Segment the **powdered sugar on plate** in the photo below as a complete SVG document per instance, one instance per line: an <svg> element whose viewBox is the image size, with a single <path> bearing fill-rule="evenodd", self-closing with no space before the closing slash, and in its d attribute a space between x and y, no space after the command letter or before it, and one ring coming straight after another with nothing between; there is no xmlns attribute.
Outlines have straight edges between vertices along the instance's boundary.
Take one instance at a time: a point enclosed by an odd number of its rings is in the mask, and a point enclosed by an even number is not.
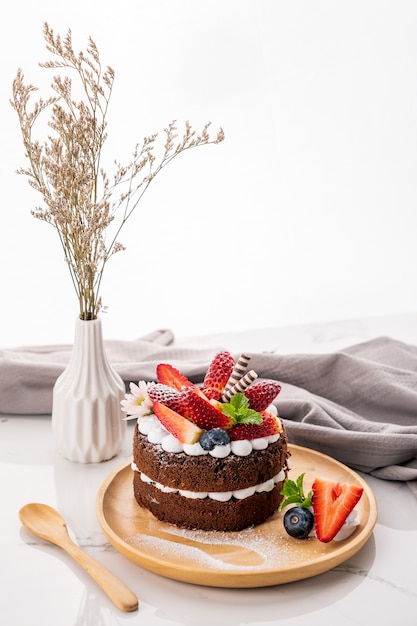
<svg viewBox="0 0 417 626"><path fill-rule="evenodd" d="M161 533L161 524L149 529L149 534L139 533L131 537L125 537L124 540L132 546L148 553L153 557L169 560L180 560L183 567L186 562L188 566L198 565L218 570L249 571L274 569L278 567L288 567L293 562L294 554L294 545L292 541L278 535L266 535L264 531L252 527L239 532L231 533L212 531L192 531L167 525Z"/></svg>

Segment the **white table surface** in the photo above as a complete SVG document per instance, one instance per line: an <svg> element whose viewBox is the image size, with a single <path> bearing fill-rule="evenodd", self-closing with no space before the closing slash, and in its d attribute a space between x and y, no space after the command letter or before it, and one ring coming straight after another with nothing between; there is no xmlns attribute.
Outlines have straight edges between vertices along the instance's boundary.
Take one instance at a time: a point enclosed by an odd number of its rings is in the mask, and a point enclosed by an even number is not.
<svg viewBox="0 0 417 626"><path fill-rule="evenodd" d="M306 580L273 587L249 589L225 589L188 584L164 578L139 567L117 552L106 540L96 518L95 502L98 489L105 477L116 467L130 458L133 425L128 426L124 447L119 456L103 464L78 465L57 457L52 444L50 417L21 417L2 415L0 419L0 474L1 496L0 535L0 619L5 626L65 626L100 625L190 626L287 624L291 626L328 625L405 626L417 626L417 502L405 484L365 477L377 499L379 512L377 524L368 542L355 556L331 571ZM410 343L417 343L417 314L388 317L213 336L177 342L187 345L222 345L232 351L327 352L380 335L388 335ZM71 534L78 544L122 579L139 597L139 611L132 613L121 613L78 565L60 549L36 537L20 525L17 512L26 502L48 503L57 508L65 518Z"/></svg>

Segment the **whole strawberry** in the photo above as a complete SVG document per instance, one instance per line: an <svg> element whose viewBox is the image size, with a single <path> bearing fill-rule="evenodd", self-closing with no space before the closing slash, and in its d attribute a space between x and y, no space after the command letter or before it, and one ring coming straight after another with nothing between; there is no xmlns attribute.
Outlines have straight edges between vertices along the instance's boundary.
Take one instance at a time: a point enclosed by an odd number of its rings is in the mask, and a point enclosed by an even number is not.
<svg viewBox="0 0 417 626"><path fill-rule="evenodd" d="M272 380L263 380L252 383L244 392L245 396L249 399L249 407L254 410L259 412L268 408L278 395L281 389L280 383Z"/></svg>

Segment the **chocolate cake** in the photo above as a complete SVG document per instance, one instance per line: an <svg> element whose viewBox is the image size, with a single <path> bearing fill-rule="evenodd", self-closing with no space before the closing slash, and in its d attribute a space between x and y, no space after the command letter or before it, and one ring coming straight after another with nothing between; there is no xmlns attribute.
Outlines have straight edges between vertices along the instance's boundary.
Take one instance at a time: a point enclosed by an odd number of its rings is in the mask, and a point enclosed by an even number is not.
<svg viewBox="0 0 417 626"><path fill-rule="evenodd" d="M135 471L133 481L135 498L140 505L150 510L159 520L175 524L182 527L193 529L226 531L239 530L251 525L260 524L276 511L282 499L280 492L286 475L287 443L283 432L279 439L262 450L253 450L249 455L242 457L231 454L225 458L214 458L210 455L198 456L191 456L184 453L172 453L164 451L160 444L151 444L145 435L140 434L138 424L135 428L133 460L132 466Z"/></svg>
<svg viewBox="0 0 417 626"><path fill-rule="evenodd" d="M237 362L227 351L215 355L200 388L193 384L171 365L161 364L157 366L157 382L133 384L122 404L123 411L137 418L133 444L133 492L138 504L148 510L159 520L189 529L225 531L237 531L263 522L277 510L283 497L280 492L288 471L287 439L282 423L272 402L279 393L280 387L276 381L258 380L255 372L244 373L249 357L243 354Z"/></svg>

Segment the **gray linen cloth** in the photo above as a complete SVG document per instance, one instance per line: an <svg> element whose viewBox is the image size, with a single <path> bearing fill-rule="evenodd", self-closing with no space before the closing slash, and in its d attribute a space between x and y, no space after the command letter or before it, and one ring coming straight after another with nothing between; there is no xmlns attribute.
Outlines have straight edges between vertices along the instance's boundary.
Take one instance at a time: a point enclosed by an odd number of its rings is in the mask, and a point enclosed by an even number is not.
<svg viewBox="0 0 417 626"><path fill-rule="evenodd" d="M331 354L297 354L251 353L250 368L255 370L261 378L270 378L280 381L282 389L275 403L284 422L291 442L323 452L351 467L384 479L406 481L417 498L417 347L384 336ZM65 345L0 350L0 414L47 414L51 412L52 390L55 380L65 367L71 352L71 346ZM105 341L108 359L126 382L155 379L155 367L160 362L171 363L197 384L201 382L210 360L221 347L207 348L183 348L174 344L174 335L168 330L161 330L134 341Z"/></svg>

